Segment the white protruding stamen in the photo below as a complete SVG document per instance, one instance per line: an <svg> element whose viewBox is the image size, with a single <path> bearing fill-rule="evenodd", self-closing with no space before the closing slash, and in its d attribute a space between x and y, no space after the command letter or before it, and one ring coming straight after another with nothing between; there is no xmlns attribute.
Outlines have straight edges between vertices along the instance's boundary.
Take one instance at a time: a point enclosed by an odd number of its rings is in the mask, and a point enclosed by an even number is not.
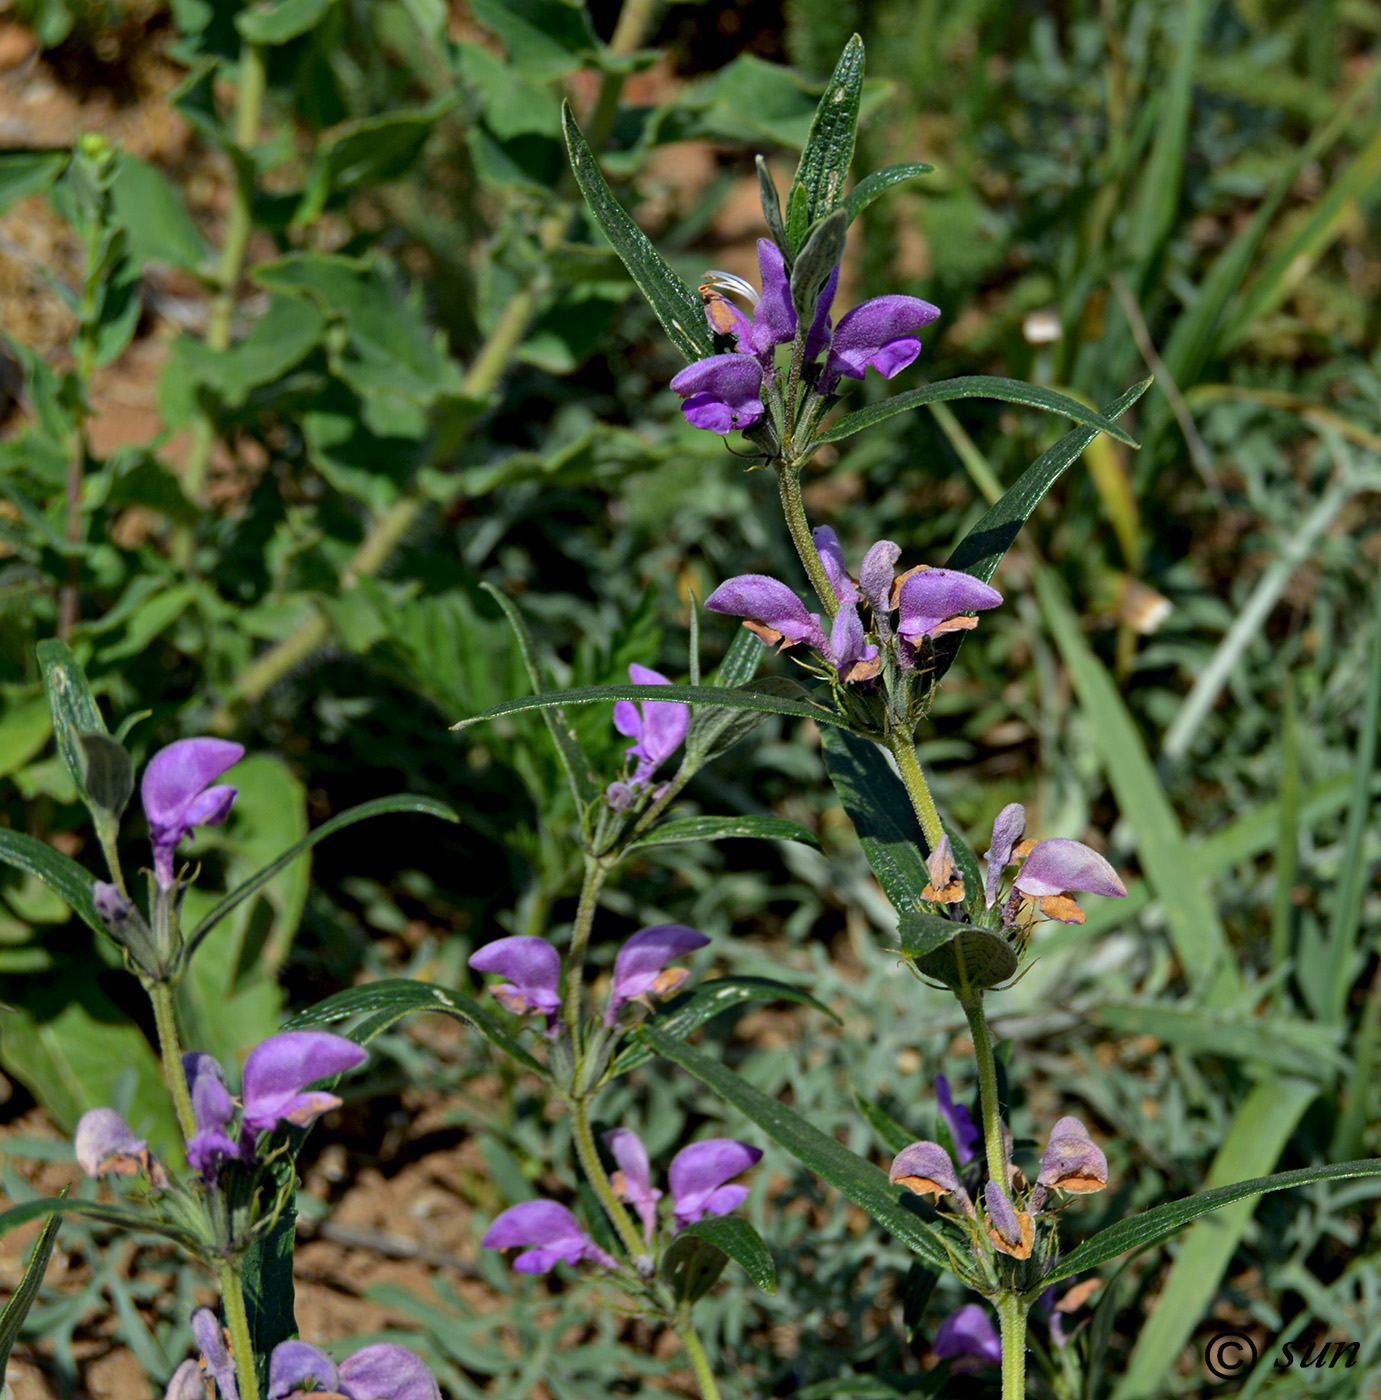
<svg viewBox="0 0 1381 1400"><path fill-rule="evenodd" d="M713 269L706 272L701 280L701 290L708 289L720 292L729 292L744 297L755 308L760 299L758 291L745 279L726 271Z"/></svg>

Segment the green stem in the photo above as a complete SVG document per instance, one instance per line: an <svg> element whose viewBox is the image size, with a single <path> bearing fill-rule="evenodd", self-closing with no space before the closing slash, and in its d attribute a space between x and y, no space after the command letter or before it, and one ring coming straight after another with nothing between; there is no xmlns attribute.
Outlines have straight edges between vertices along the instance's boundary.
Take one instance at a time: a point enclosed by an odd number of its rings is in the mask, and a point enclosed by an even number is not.
<svg viewBox="0 0 1381 1400"><path fill-rule="evenodd" d="M608 867L601 859L586 856L585 872L566 962L566 986L563 1010L563 1019L570 1034L572 1048L577 1054L581 1038L581 1019L583 984L583 967L600 892L608 874Z"/></svg>
<svg viewBox="0 0 1381 1400"><path fill-rule="evenodd" d="M571 1101L572 1131L578 1157L585 1175L596 1194L630 1258L636 1263L648 1256L646 1244L624 1206L617 1196L600 1160L591 1124L589 1100L582 1094Z"/></svg>
<svg viewBox="0 0 1381 1400"><path fill-rule="evenodd" d="M1027 1305L1018 1294L1005 1293L998 1296L996 1304L999 1315L1002 1350L1002 1400L1026 1400L1026 1337Z"/></svg>
<svg viewBox="0 0 1381 1400"><path fill-rule="evenodd" d="M839 609L839 601L816 549L806 515L800 487L799 469L784 462L778 462L776 466L781 502L790 534L806 573L821 602L824 611L831 621Z"/></svg>
<svg viewBox="0 0 1381 1400"><path fill-rule="evenodd" d="M237 1267L228 1260L220 1264L217 1271L221 1292L222 1309L226 1325L230 1333L230 1343L239 1385L240 1400L260 1400L256 1362L244 1299L240 1273Z"/></svg>
<svg viewBox="0 0 1381 1400"><path fill-rule="evenodd" d="M899 771L928 845L932 851L938 848L945 834L942 822L926 781L911 735L901 729L893 729L888 737L888 746L896 760Z"/></svg>
<svg viewBox="0 0 1381 1400"><path fill-rule="evenodd" d="M182 1061L182 1052L177 1028L173 989L167 982L151 982L146 985L153 1007L164 1073L172 1096L177 1117L185 1139L190 1140L197 1130L188 1085Z"/></svg>
<svg viewBox="0 0 1381 1400"><path fill-rule="evenodd" d="M1005 1191L1009 1188L995 1058L991 1035L983 1008L983 994L981 990L970 990L960 995L959 999L969 1023L973 1040L979 1077L983 1131L989 1177Z"/></svg>
<svg viewBox="0 0 1381 1400"><path fill-rule="evenodd" d="M676 1331L685 1349L692 1366L703 1400L720 1400L720 1393L713 1372L698 1335L688 1315L676 1325Z"/></svg>

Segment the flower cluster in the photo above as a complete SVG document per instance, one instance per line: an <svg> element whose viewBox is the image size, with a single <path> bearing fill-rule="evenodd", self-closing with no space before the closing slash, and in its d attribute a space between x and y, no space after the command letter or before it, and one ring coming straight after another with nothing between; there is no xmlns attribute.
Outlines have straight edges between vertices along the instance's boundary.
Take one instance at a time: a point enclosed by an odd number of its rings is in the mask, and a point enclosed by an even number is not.
<svg viewBox="0 0 1381 1400"><path fill-rule="evenodd" d="M306 1393L320 1396L322 1400L440 1400L440 1390L430 1371L414 1353L393 1343L379 1343L361 1348L337 1365L325 1353L308 1343L292 1340L278 1344L270 1354L266 1400L284 1400ZM206 1379L210 1377L221 1400L240 1400L233 1358L216 1316L205 1307L192 1313L191 1328L202 1357L184 1362L177 1368L163 1400L206 1400Z"/></svg>
<svg viewBox="0 0 1381 1400"><path fill-rule="evenodd" d="M1026 1190L1020 1174L1012 1165L1008 1148L1007 1182L989 1179L983 1187L983 1227L992 1249L1020 1260L1030 1259L1036 1240L1036 1220L1054 1191L1081 1194L1103 1190L1107 1184L1107 1161L1101 1149L1094 1144L1082 1122L1072 1117L1062 1117L1053 1127L1035 1185ZM896 1156L889 1171L890 1180L919 1195L941 1199L949 1196L967 1221L979 1225L979 1211L961 1179L962 1159L958 1168L947 1150L939 1143L923 1140L911 1144Z"/></svg>
<svg viewBox="0 0 1381 1400"><path fill-rule="evenodd" d="M626 758L635 761L632 771L610 785L606 792L606 800L615 811L625 811L634 805L659 768L685 739L689 725L690 709L682 703L649 701L637 702L621 700L614 705L614 724L619 733L636 741L625 750ZM635 663L629 666L630 680L638 685L670 685L670 679L649 668Z"/></svg>
<svg viewBox="0 0 1381 1400"><path fill-rule="evenodd" d="M618 1268L618 1261L598 1246L565 1206L546 1200L533 1200L511 1207L498 1215L480 1243L494 1249L523 1248L512 1265L520 1273L546 1273L561 1261L571 1265L586 1263L608 1269ZM673 1158L668 1173L674 1231L706 1217L725 1215L737 1208L748 1195L748 1188L731 1180L758 1162L761 1150L733 1139L712 1139L688 1145ZM633 1131L621 1128L605 1134L604 1141L618 1166L611 1181L618 1197L633 1206L641 1224L645 1242L651 1247L658 1223L657 1204L664 1194L651 1185L650 1164L645 1146Z"/></svg>
<svg viewBox="0 0 1381 1400"><path fill-rule="evenodd" d="M710 328L727 349L687 367L672 379L671 388L682 398L685 417L693 426L721 434L754 428L767 414L764 393L776 391L775 348L797 341L800 324L782 251L769 239L758 240L761 293L740 277L720 271L708 272L700 287ZM822 396L833 395L842 377L861 380L870 366L889 379L912 363L922 350L918 333L941 314L935 306L914 297L894 295L875 298L849 310L835 326L830 318L840 270L836 265L818 298L801 350L802 377ZM751 317L726 298L725 292L742 297L752 308Z"/></svg>
<svg viewBox="0 0 1381 1400"><path fill-rule="evenodd" d="M515 1014L541 1014L549 1037L558 1035L558 1014L561 1003L561 957L553 946L534 936L512 936L490 943L471 956L469 966L478 972L500 975L508 980L489 988L493 995ZM710 939L686 925L666 924L644 928L625 941L615 958L611 992L602 1018L606 1027L614 1026L622 1009L631 1001L671 995L689 975L684 969L668 968L667 963L707 945Z"/></svg>
<svg viewBox="0 0 1381 1400"><path fill-rule="evenodd" d="M835 597L824 601L835 616L827 635L820 614L810 613L795 592L784 583L762 574L734 576L720 585L705 602L710 610L746 619L744 624L768 645L780 644L782 651L801 643L810 645L840 683L859 683L874 680L883 669L885 652L902 672L914 672L921 643L952 631L972 629L978 620L968 614L997 606L1003 599L990 585L962 571L918 565L897 577L894 571L902 550L890 540L877 541L865 555L857 581L850 576L835 531L826 525L813 531L814 543ZM872 628L866 631L858 607L867 602Z"/></svg>
<svg viewBox="0 0 1381 1400"><path fill-rule="evenodd" d="M224 1163L234 1161L253 1166L259 1136L284 1124L304 1126L342 1102L336 1095L307 1087L361 1065L367 1052L345 1038L324 1032L295 1031L276 1034L254 1048L245 1061L239 1105L228 1091L222 1067L212 1056L194 1051L183 1056L183 1067L188 1081L196 1130L187 1145L188 1163L207 1184L215 1184ZM145 1175L156 1190L168 1186L167 1172L116 1109L98 1108L86 1112L77 1124L74 1143L77 1162L88 1175L93 1177ZM238 1109L239 1127L233 1128Z"/></svg>

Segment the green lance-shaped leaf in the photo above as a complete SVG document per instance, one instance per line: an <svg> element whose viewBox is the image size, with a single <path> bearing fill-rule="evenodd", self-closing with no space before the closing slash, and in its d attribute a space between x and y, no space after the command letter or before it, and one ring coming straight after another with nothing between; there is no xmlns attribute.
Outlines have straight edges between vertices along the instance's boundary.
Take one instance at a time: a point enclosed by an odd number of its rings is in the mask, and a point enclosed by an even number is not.
<svg viewBox="0 0 1381 1400"><path fill-rule="evenodd" d="M151 1215L66 1197L36 1199L13 1206L0 1213L0 1237L25 1224L50 1216L75 1215L101 1223L115 1226L125 1231L156 1234L168 1239L197 1257L202 1255L202 1243L190 1231Z"/></svg>
<svg viewBox="0 0 1381 1400"><path fill-rule="evenodd" d="M739 1263L757 1287L770 1295L776 1291L775 1265L769 1249L758 1233L747 1221L735 1216L705 1217L682 1229L664 1255L660 1270L679 1302L693 1303L703 1296L718 1278L729 1258Z"/></svg>
<svg viewBox="0 0 1381 1400"><path fill-rule="evenodd" d="M60 757L78 791L84 791L84 764L79 737L84 734L105 734L108 730L83 670L69 647L58 639L46 639L37 644L36 652L53 719L54 735Z"/></svg>
<svg viewBox="0 0 1381 1400"><path fill-rule="evenodd" d="M108 814L112 821L117 820L123 812L133 791L134 783L133 763L124 746L106 733L85 733L78 736L78 750L82 765L82 789L90 806Z"/></svg>
<svg viewBox="0 0 1381 1400"><path fill-rule="evenodd" d="M556 747L559 759L578 807L583 810L597 795L598 789L591 765L581 749L578 738L559 704L543 710L542 715ZM506 616L515 635L524 664L534 691L540 694L544 682L531 635L524 618L510 598L491 583L485 582L480 586L493 597Z"/></svg>
<svg viewBox="0 0 1381 1400"><path fill-rule="evenodd" d="M843 209L838 209L818 221L808 232L804 243L795 258L790 280L790 287L796 311L802 322L808 324L813 316L818 299L832 273L842 259L847 233L847 217Z"/></svg>
<svg viewBox="0 0 1381 1400"><path fill-rule="evenodd" d="M864 41L855 33L847 43L819 103L787 200L786 225L793 249L800 249L808 228L843 203L843 192L853 157L865 66Z"/></svg>
<svg viewBox="0 0 1381 1400"><path fill-rule="evenodd" d="M273 1171L283 1202L279 1213L266 1233L254 1239L245 1253L241 1273L244 1300L262 1394L267 1394L269 1358L273 1348L297 1335L293 1265L296 1219L295 1192L291 1189L294 1173L295 1153L275 1160Z"/></svg>
<svg viewBox="0 0 1381 1400"><path fill-rule="evenodd" d="M620 205L608 185L567 103L563 108L563 127L573 174L596 221L654 311L674 346L690 362L713 356L715 349L700 296L679 277Z"/></svg>
<svg viewBox="0 0 1381 1400"><path fill-rule="evenodd" d="M547 1070L486 1010L467 995L402 977L369 983L342 991L291 1017L285 1025L287 1030L310 1029L357 1017L365 1018L355 1027L341 1033L363 1045L404 1017L423 1012L439 1013L477 1029L488 1040L531 1071L548 1078Z"/></svg>
<svg viewBox="0 0 1381 1400"><path fill-rule="evenodd" d="M581 687L506 701L451 726L452 731L464 730L474 724L508 715L555 705L589 704L622 699L688 703L813 719L822 724L841 726L848 724L845 716L811 701L775 694L770 690L745 687L728 689L679 685L638 685L630 683Z"/></svg>
<svg viewBox="0 0 1381 1400"><path fill-rule="evenodd" d="M43 193L54 183L67 166L72 153L65 147L59 150L11 150L0 154L0 216L14 204L32 195Z"/></svg>
<svg viewBox="0 0 1381 1400"><path fill-rule="evenodd" d="M849 224L853 222L872 203L883 193L894 186L924 174L931 173L935 167L923 163L909 162L888 166L867 176L854 187L843 202Z"/></svg>
<svg viewBox="0 0 1381 1400"><path fill-rule="evenodd" d="M1106 416L1059 392L1013 379L991 376L965 376L942 381L895 395L845 416L823 431L815 441L823 443L838 441L895 415L926 404L970 398L982 398L1041 409L1058 414L1111 436L1129 446L1136 447L1138 442L1113 422L1111 413Z"/></svg>
<svg viewBox="0 0 1381 1400"><path fill-rule="evenodd" d="M36 1298L53 1251L62 1217L54 1213L46 1223L32 1250L21 1280L0 1314L0 1393L5 1393L6 1372L11 1352L30 1309Z"/></svg>
<svg viewBox="0 0 1381 1400"><path fill-rule="evenodd" d="M650 1023L637 1032L660 1054L678 1064L744 1114L801 1163L864 1210L874 1220L933 1267L953 1272L971 1285L976 1283L962 1257L966 1247L923 1219L912 1209L905 1189L891 1185L886 1174L777 1101L766 1096L731 1071Z"/></svg>
<svg viewBox="0 0 1381 1400"><path fill-rule="evenodd" d="M901 915L900 931L903 950L914 962L921 973L957 991L990 988L1008 980L1018 969L1017 953L1006 939L994 931L948 920L923 909Z"/></svg>
<svg viewBox="0 0 1381 1400"><path fill-rule="evenodd" d="M669 1035L683 1039L723 1012L752 1001L771 1000L787 1001L810 1006L836 1021L840 1019L829 1008L808 993L772 979L743 976L718 979L702 984L670 1001L648 1024ZM634 1037L619 1051L610 1070L611 1075L622 1074L645 1063L653 1056L644 1041Z"/></svg>
<svg viewBox="0 0 1381 1400"><path fill-rule="evenodd" d="M794 259L783 220L779 195L776 185L763 157L759 154L755 159L759 185L760 199L765 223L770 236L782 252L787 272L791 272Z"/></svg>
<svg viewBox="0 0 1381 1400"><path fill-rule="evenodd" d="M45 843L25 833L0 828L0 861L36 876L94 930L108 937L108 932L95 910L92 892L93 878L83 867Z"/></svg>
<svg viewBox="0 0 1381 1400"><path fill-rule="evenodd" d="M755 730L768 716L769 711L760 707L745 709L712 704L694 706L686 741L687 759L698 767L729 750ZM746 694L802 701L809 694L798 683L786 677L766 676L745 681L738 689ZM752 644L760 649L762 645L754 638Z"/></svg>
<svg viewBox="0 0 1381 1400"><path fill-rule="evenodd" d="M316 27L335 3L335 0L269 0L269 3L261 3L244 8L235 18L235 24L241 36L246 42L258 45L275 46L285 44Z"/></svg>
<svg viewBox="0 0 1381 1400"><path fill-rule="evenodd" d="M1082 425L1062 437L1033 462L1011 488L970 529L945 562L946 568L959 569L987 582L1040 501L1069 466L1097 436L1100 428ZM953 633L940 637L934 647L934 677L938 682L952 665L964 633ZM1133 386L1100 412L1103 419L1114 420L1137 401L1153 381L1149 377Z"/></svg>
<svg viewBox="0 0 1381 1400"><path fill-rule="evenodd" d="M738 817L696 816L661 823L626 848L630 851L647 847L742 838L791 840L819 848L818 839L809 830L797 823L783 818L750 815Z"/></svg>
<svg viewBox="0 0 1381 1400"><path fill-rule="evenodd" d="M190 957L207 934L237 906L260 889L282 869L331 834L366 819L390 813L419 813L458 823L459 818L453 809L440 801L424 796L402 794L361 804L328 820L230 892L212 908L188 937L185 957Z"/></svg>
<svg viewBox="0 0 1381 1400"><path fill-rule="evenodd" d="M1170 1237L1198 1218L1243 1199L1314 1183L1381 1175L1381 1159L1369 1159L1292 1170L1215 1188L1178 1201L1168 1202L1108 1227L1063 1256L1049 1275L1042 1280L1042 1287L1095 1267L1126 1252L1143 1249Z"/></svg>

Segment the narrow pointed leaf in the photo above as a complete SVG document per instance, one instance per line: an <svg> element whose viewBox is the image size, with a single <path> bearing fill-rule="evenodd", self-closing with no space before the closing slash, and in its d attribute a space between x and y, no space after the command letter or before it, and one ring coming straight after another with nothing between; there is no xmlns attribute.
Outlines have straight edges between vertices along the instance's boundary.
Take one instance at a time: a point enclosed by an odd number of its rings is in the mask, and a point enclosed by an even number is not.
<svg viewBox="0 0 1381 1400"><path fill-rule="evenodd" d="M662 1256L658 1272L680 1309L688 1309L707 1294L719 1279L728 1263L728 1255L717 1246L693 1233L682 1231L669 1245Z"/></svg>
<svg viewBox="0 0 1381 1400"><path fill-rule="evenodd" d="M783 219L779 194L772 176L763 157L759 154L755 159L759 183L760 201L768 233L783 255L786 270L789 276L793 265L793 255Z"/></svg>
<svg viewBox="0 0 1381 1400"><path fill-rule="evenodd" d="M54 735L59 754L78 791L84 792L83 779L84 769L79 737L83 734L107 733L107 728L83 670L69 647L58 639L45 639L37 644L36 652L53 719Z"/></svg>
<svg viewBox="0 0 1381 1400"><path fill-rule="evenodd" d="M855 33L847 43L819 103L787 200L786 222L793 249L800 250L807 228L841 205L854 150L865 66L865 54L863 40Z"/></svg>
<svg viewBox="0 0 1381 1400"><path fill-rule="evenodd" d="M843 715L811 701L777 695L766 689L699 687L680 685L637 685L629 683L582 687L516 699L499 704L451 726L453 732L465 729L476 723L555 704L589 704L622 699L688 703L780 714L811 719L823 724L839 726L848 724Z"/></svg>
<svg viewBox="0 0 1381 1400"><path fill-rule="evenodd" d="M24 1322L36 1298L53 1251L62 1217L54 1213L45 1225L32 1250L21 1280L0 1313L0 1393L4 1392L9 1358Z"/></svg>
<svg viewBox="0 0 1381 1400"><path fill-rule="evenodd" d="M1061 1258L1053 1271L1042 1282L1047 1285L1095 1267L1126 1252L1148 1247L1168 1238L1202 1216L1247 1198L1315 1183L1381 1175L1381 1159L1364 1159L1337 1164L1297 1169L1227 1185L1164 1204L1113 1225L1095 1235Z"/></svg>
<svg viewBox="0 0 1381 1400"><path fill-rule="evenodd" d="M823 1180L861 1207L871 1218L933 1267L954 1272L972 1285L961 1256L966 1247L954 1239L952 1255L943 1231L924 1220L910 1205L905 1190L890 1183L885 1173L779 1102L766 1096L727 1068L653 1025L646 1025L637 1032L660 1054L681 1066L760 1127L772 1139Z"/></svg>
<svg viewBox="0 0 1381 1400"><path fill-rule="evenodd" d="M796 255L790 280L790 287L797 314L807 324L812 317L820 294L843 255L847 233L847 219L843 209L838 209L817 222L808 232L804 244Z"/></svg>
<svg viewBox="0 0 1381 1400"><path fill-rule="evenodd" d="M559 758L578 808L582 810L597 796L598 790L590 763L585 756L573 729L559 705L542 710L542 715L556 747ZM495 601L505 614L515 635L534 693L541 693L544 682L527 622L510 598L491 583L485 582L480 585Z"/></svg>
<svg viewBox="0 0 1381 1400"><path fill-rule="evenodd" d="M112 819L118 819L125 809L134 787L134 771L130 756L121 743L103 732L88 732L78 735L78 750L82 764L82 790L90 806L109 814Z"/></svg>
<svg viewBox="0 0 1381 1400"><path fill-rule="evenodd" d="M686 739L687 759L698 767L727 751L755 730L768 716L769 710L733 708L712 704L695 706ZM789 700L801 700L808 694L799 684L785 677L767 676L746 681L739 689L748 694L778 697ZM753 644L761 649L761 644L753 638Z"/></svg>
<svg viewBox="0 0 1381 1400"><path fill-rule="evenodd" d="M432 798L408 794L401 794L358 805L326 821L225 896L201 921L188 937L186 956L190 956L208 933L237 906L260 889L282 869L328 836L346 827L376 816L393 813L419 813L458 823L459 818L452 808Z"/></svg>
<svg viewBox="0 0 1381 1400"><path fill-rule="evenodd" d="M811 1006L837 1022L839 1018L829 1008L808 993L772 979L743 976L718 979L702 984L670 1001L662 1011L646 1024L683 1039L720 1014L733 1008L753 1001L776 1000ZM611 1075L622 1074L645 1063L653 1056L644 1041L634 1037L623 1046L612 1064Z"/></svg>
<svg viewBox="0 0 1381 1400"><path fill-rule="evenodd" d="M360 1016L366 1018L356 1027L339 1033L363 1045L405 1016L430 1011L470 1025L526 1068L547 1078L547 1071L485 1008L465 994L402 977L377 981L342 991L291 1017L284 1026L287 1030L309 1029Z"/></svg>
<svg viewBox="0 0 1381 1400"><path fill-rule="evenodd" d="M925 163L907 162L886 167L867 176L854 187L845 199L844 204L848 222L852 223L868 206L887 190L901 183L933 171L934 167Z"/></svg>
<svg viewBox="0 0 1381 1400"><path fill-rule="evenodd" d="M36 1199L13 1206L0 1213L0 1237L25 1224L52 1216L75 1215L128 1231L157 1234L174 1242L193 1253L200 1253L199 1241L187 1230L160 1220L156 1216L66 1197Z"/></svg>
<svg viewBox="0 0 1381 1400"><path fill-rule="evenodd" d="M705 1218L683 1228L676 1238L697 1237L715 1246L741 1266L758 1288L770 1295L775 1293L776 1283L775 1265L769 1248L755 1229L741 1217L728 1215Z"/></svg>
<svg viewBox="0 0 1381 1400"><path fill-rule="evenodd" d="M36 876L93 929L104 936L108 936L108 932L95 911L92 894L93 878L83 867L45 843L25 833L0 828L0 861Z"/></svg>
<svg viewBox="0 0 1381 1400"><path fill-rule="evenodd" d="M817 443L838 441L895 415L926 404L969 398L983 398L1037 408L1058 414L1111 436L1132 447L1139 445L1130 435L1112 421L1113 413L1102 414L1059 392L1013 379L991 376L966 376L946 380L895 395L840 418L816 438Z"/></svg>
<svg viewBox="0 0 1381 1400"><path fill-rule="evenodd" d="M760 639L746 629L740 629L735 635L710 682L714 688L733 688L741 686L754 678L768 649Z"/></svg>
<svg viewBox="0 0 1381 1400"><path fill-rule="evenodd" d="M679 277L620 205L608 185L567 103L563 108L563 125L572 171L591 212L679 352L689 361L705 359L716 353L700 297Z"/></svg>
<svg viewBox="0 0 1381 1400"><path fill-rule="evenodd" d="M662 823L628 846L629 851L647 847L742 838L791 840L819 848L818 839L809 830L797 823L784 818L750 815L741 817L696 816Z"/></svg>

